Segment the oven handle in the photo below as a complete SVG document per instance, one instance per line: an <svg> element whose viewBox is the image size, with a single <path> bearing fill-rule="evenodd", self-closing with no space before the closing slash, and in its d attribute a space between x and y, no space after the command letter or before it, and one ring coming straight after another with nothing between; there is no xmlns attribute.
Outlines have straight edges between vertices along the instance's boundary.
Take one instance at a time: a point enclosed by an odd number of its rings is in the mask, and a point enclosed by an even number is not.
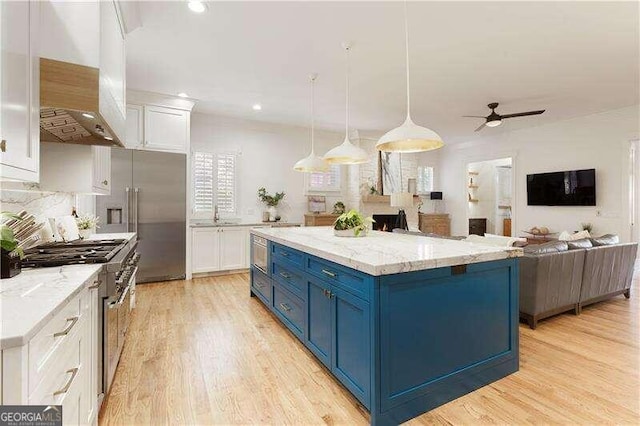
<svg viewBox="0 0 640 426"><path fill-rule="evenodd" d="M130 290L131 284L135 279L138 269L137 265L131 273L129 279L124 287L123 291L116 301L111 302L107 305L109 309L113 309L122 305L127 294Z"/></svg>
<svg viewBox="0 0 640 426"><path fill-rule="evenodd" d="M257 269L264 273L264 274L268 275L268 272L264 269L262 268L264 267L259 266L256 264L252 265Z"/></svg>

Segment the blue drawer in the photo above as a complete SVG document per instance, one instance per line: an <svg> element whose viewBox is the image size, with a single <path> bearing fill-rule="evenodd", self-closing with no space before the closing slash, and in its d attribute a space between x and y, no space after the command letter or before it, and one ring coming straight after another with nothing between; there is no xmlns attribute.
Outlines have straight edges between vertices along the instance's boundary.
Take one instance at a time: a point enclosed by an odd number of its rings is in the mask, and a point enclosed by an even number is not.
<svg viewBox="0 0 640 426"><path fill-rule="evenodd" d="M255 293L260 296L267 305L271 307L272 295L272 283L270 278L260 271L252 267L252 281L251 286Z"/></svg>
<svg viewBox="0 0 640 426"><path fill-rule="evenodd" d="M286 265L282 262L275 260L277 261L272 262L272 275L273 279L280 283L301 299L306 300L306 281L304 277L304 273L296 268Z"/></svg>
<svg viewBox="0 0 640 426"><path fill-rule="evenodd" d="M281 260L288 263L292 266L304 269L304 253L288 247L278 244L274 243L271 245L272 255L272 260Z"/></svg>
<svg viewBox="0 0 640 426"><path fill-rule="evenodd" d="M282 317L284 324L295 334L302 339L304 336L304 332L306 321L306 315L305 302L290 292L286 288L276 283L273 288L273 306L277 314Z"/></svg>
<svg viewBox="0 0 640 426"><path fill-rule="evenodd" d="M368 280L370 276L319 258L312 256L307 256L307 269L308 272L321 278L328 282L349 292L369 302Z"/></svg>

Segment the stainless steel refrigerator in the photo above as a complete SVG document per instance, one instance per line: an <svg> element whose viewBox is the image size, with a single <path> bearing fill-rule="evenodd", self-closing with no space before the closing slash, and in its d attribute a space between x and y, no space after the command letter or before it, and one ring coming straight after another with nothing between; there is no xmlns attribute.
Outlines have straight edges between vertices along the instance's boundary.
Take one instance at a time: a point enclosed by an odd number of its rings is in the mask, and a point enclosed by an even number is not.
<svg viewBox="0 0 640 426"><path fill-rule="evenodd" d="M138 251L141 255L136 282L151 282L185 278L186 244L186 155L182 154L111 148L111 196L96 196L96 213L100 218L99 233L127 232L136 232L138 236Z"/></svg>

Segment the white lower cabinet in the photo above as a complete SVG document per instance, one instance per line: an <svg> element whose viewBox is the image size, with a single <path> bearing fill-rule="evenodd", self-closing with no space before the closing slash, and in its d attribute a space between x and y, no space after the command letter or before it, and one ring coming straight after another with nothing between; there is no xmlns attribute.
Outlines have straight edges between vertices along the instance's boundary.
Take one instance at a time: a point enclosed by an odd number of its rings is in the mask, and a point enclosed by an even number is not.
<svg viewBox="0 0 640 426"><path fill-rule="evenodd" d="M99 282L97 277L91 282L87 283L80 293L57 312L25 345L6 349L1 352L1 373L2 391L0 405L62 405L63 425L97 425L98 367L98 286Z"/></svg>
<svg viewBox="0 0 640 426"><path fill-rule="evenodd" d="M202 273L243 269L248 268L249 257L247 257L249 241L249 228L242 226L234 226L232 227L210 227L192 228L192 248L191 252L192 266L192 273Z"/></svg>

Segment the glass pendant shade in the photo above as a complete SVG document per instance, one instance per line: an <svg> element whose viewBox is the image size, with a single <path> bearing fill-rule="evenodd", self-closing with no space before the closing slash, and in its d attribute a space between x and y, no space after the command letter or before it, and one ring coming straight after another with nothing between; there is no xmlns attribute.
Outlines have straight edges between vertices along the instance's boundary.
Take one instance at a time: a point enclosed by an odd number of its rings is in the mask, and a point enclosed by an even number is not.
<svg viewBox="0 0 640 426"><path fill-rule="evenodd" d="M407 116L405 122L400 126L389 131L380 138L376 145L378 151L390 152L409 153L428 151L438 149L444 146L442 139L436 132L428 128L417 125L412 121L410 113L410 92L409 41L407 3L405 0L404 5L405 33L405 46L406 62Z"/></svg>
<svg viewBox="0 0 640 426"><path fill-rule="evenodd" d="M324 155L324 159L328 162L332 164L350 165L351 164L360 164L368 162L369 160L367 152L363 149L353 144L349 138L349 79L348 54L351 48L350 44L346 43L343 43L343 47L345 51L346 63L346 109L345 132L345 138L343 143L331 149Z"/></svg>
<svg viewBox="0 0 640 426"><path fill-rule="evenodd" d="M295 163L293 169L296 171L308 173L321 172L326 172L329 168L329 164L322 158L316 155L314 149L314 84L318 74L312 74L309 76L311 84L311 151L309 155Z"/></svg>

